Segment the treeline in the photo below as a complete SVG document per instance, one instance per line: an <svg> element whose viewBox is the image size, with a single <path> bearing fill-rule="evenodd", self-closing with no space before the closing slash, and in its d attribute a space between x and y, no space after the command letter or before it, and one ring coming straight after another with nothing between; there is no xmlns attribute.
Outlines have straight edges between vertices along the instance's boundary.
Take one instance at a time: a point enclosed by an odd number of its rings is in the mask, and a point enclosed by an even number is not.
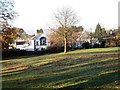
<svg viewBox="0 0 120 90"><path fill-rule="evenodd" d="M63 50L65 54L69 48L75 49L76 47L76 41L80 36L83 31L84 31L84 27L80 26L81 25L77 26L77 24L79 21L79 19L75 11L70 8L62 8L58 10L54 13L54 19L55 23L54 24L54 28L49 27L52 31L51 35L49 37L51 43L51 47L49 48L58 48L56 49L63 48L60 50L64 49ZM2 0L4 1L0 1L0 6L3 6L0 9L2 12L0 14L0 28L1 26L0 35L0 41L1 45L0 46L2 49L3 50L8 50L9 48L9 44L13 42L19 37L26 38L30 36L24 32L26 31L22 30L24 29L14 27L9 24L10 21L15 19L14 18L17 16L17 12L15 12L13 8L14 8L14 4L13 0L7 1L9 0ZM100 27L102 26L98 23L97 25L94 33L92 32L88 32L88 36L84 35L83 39L84 37L86 40L86 37L90 39L89 44L91 43L92 38L96 38L101 42L105 40L107 40L110 46L112 40L113 41L119 46L120 44L120 31L118 27L118 30L110 30L109 34L104 27ZM88 47L88 42L83 42L86 44L82 44L83 46L81 47ZM41 33L44 31L41 29L36 31L38 32L36 33ZM95 44L95 47L97 47L97 44ZM104 45L103 43L102 45ZM89 47L91 47L90 45Z"/></svg>

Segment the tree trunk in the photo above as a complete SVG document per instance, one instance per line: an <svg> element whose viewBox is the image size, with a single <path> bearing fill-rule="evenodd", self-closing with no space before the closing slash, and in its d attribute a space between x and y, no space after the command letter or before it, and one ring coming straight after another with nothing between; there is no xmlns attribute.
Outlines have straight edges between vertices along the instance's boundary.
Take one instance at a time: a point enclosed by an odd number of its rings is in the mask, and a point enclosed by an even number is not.
<svg viewBox="0 0 120 90"><path fill-rule="evenodd" d="M65 32L64 41L64 53L67 53L67 34Z"/></svg>
<svg viewBox="0 0 120 90"><path fill-rule="evenodd" d="M67 53L67 40L68 39L64 38L64 53Z"/></svg>

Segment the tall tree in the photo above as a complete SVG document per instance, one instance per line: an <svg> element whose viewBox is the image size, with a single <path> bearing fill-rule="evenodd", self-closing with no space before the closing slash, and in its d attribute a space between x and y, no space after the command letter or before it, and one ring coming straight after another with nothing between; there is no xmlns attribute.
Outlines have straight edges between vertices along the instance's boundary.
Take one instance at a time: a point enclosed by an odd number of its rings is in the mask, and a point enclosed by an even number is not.
<svg viewBox="0 0 120 90"><path fill-rule="evenodd" d="M58 10L57 11L54 15L54 19L55 19L57 25L56 25L59 30L56 31L59 35L61 37L64 39L64 53L68 52L67 51L67 48L68 34L70 31L71 26L74 26L78 21L76 13L71 9L69 8L62 8ZM62 32L59 32L60 31Z"/></svg>
<svg viewBox="0 0 120 90"><path fill-rule="evenodd" d="M2 44L7 44L5 45L3 45L3 49L4 47L5 46L6 47L7 46L7 48L9 43L5 43L11 41L13 38L12 39L10 35L14 36L15 35L15 31L12 29L11 31L10 25L10 21L12 21L18 14L14 11L13 7L14 9L14 1L12 0L0 0L0 35L1 39L0 37L0 42L2 42Z"/></svg>
<svg viewBox="0 0 120 90"><path fill-rule="evenodd" d="M70 49L74 49L76 46L76 41L78 37L78 32L82 32L83 31L83 27L81 26L76 27L78 26L71 26L71 28L69 28L69 32L67 34L67 45L70 47L72 48ZM51 48L52 47L57 47L58 49L64 46L64 39L62 35L63 32L61 27L58 27L60 28L55 31L57 32L52 32L50 33L49 38L50 42L52 42Z"/></svg>
<svg viewBox="0 0 120 90"><path fill-rule="evenodd" d="M102 29L100 24L98 23L95 30L94 37L97 38L99 39L97 40L102 40L103 38L103 34Z"/></svg>
<svg viewBox="0 0 120 90"><path fill-rule="evenodd" d="M2 37L2 49L4 50L8 49L9 45L9 43L13 42L13 40L17 37L17 33L15 32L15 28L9 28L9 27L5 29L7 30L3 32Z"/></svg>

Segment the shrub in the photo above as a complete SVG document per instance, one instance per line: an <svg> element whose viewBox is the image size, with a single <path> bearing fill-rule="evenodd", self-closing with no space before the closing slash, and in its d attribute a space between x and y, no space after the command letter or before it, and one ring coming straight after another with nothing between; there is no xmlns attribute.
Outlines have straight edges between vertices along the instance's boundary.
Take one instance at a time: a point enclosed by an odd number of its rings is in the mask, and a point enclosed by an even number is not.
<svg viewBox="0 0 120 90"><path fill-rule="evenodd" d="M99 48L101 46L99 44L95 43L94 46L94 48Z"/></svg>
<svg viewBox="0 0 120 90"><path fill-rule="evenodd" d="M55 45L51 45L51 46L47 48L47 52L53 53L58 52L62 52L64 49L64 47Z"/></svg>
<svg viewBox="0 0 120 90"><path fill-rule="evenodd" d="M101 41L100 47L103 48L105 47L105 41Z"/></svg>
<svg viewBox="0 0 120 90"><path fill-rule="evenodd" d="M89 42L86 42L82 44L82 48L87 48L85 49L90 48L90 46Z"/></svg>

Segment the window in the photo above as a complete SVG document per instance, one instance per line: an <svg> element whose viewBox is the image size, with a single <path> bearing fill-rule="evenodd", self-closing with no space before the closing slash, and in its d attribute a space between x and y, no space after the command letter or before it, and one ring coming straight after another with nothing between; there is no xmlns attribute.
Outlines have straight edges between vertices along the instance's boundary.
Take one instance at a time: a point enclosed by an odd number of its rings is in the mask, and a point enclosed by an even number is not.
<svg viewBox="0 0 120 90"><path fill-rule="evenodd" d="M46 45L46 38L45 37L41 37L40 40L40 45Z"/></svg>
<svg viewBox="0 0 120 90"><path fill-rule="evenodd" d="M25 44L25 42L16 42L16 45L21 45Z"/></svg>
<svg viewBox="0 0 120 90"><path fill-rule="evenodd" d="M36 45L39 45L38 42L39 41L36 41Z"/></svg>

